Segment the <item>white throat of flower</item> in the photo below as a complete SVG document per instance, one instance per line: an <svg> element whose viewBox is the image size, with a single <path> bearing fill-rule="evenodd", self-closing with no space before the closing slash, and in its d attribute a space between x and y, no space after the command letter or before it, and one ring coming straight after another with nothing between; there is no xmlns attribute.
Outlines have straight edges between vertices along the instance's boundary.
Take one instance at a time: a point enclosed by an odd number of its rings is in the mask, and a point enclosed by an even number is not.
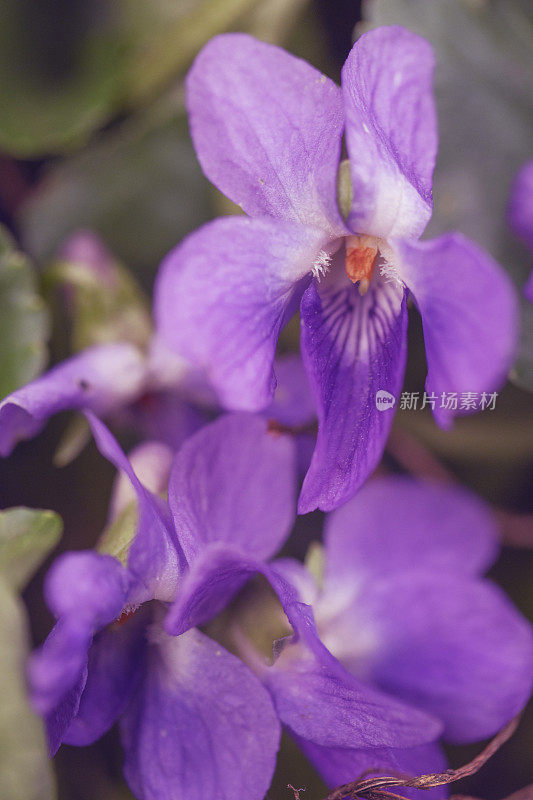
<svg viewBox="0 0 533 800"><path fill-rule="evenodd" d="M380 247L380 253L382 257L382 262L380 266L380 275L384 278L387 283L393 283L404 287L404 282L400 277L396 265L398 262L398 256L390 245L383 240L381 240Z"/></svg>
<svg viewBox="0 0 533 800"><path fill-rule="evenodd" d="M320 250L317 257L314 262L311 271L314 278L319 282L326 275L330 268L331 262L331 255L324 250Z"/></svg>

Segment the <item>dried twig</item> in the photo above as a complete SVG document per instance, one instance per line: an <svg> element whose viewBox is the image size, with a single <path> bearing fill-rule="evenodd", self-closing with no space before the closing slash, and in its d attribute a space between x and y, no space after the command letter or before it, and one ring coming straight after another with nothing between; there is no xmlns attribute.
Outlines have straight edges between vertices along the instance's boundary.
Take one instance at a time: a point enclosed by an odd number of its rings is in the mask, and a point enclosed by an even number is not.
<svg viewBox="0 0 533 800"><path fill-rule="evenodd" d="M520 714L500 731L478 756L465 765L457 769L449 769L442 773L427 774L414 777L402 777L402 775L367 778L363 775L355 781L342 785L329 794L325 800L404 800L404 798L389 790L395 788L405 788L428 789L451 783L476 773L512 735L518 726ZM515 800L530 800L530 795L524 794ZM299 795L294 788L295 800L300 800Z"/></svg>

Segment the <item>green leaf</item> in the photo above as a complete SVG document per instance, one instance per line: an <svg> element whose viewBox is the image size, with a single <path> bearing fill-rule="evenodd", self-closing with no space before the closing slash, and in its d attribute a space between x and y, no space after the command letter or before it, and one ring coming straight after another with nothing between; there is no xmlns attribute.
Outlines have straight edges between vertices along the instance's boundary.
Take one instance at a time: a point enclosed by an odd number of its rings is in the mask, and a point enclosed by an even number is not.
<svg viewBox="0 0 533 800"><path fill-rule="evenodd" d="M183 98L183 86L179 82L196 53L210 37L225 30L238 29L250 30L272 41L286 37L309 0L185 0L175 3L164 0L118 0L112 7L118 37L125 40L125 54L122 66L123 104L129 107L137 106L165 91L152 105L98 138L81 153L52 168L22 214L20 223L26 248L38 259L51 259L64 238L77 229L88 228L98 233L125 264L146 273L148 285L160 260L182 237L212 216L208 185L202 174L189 138Z"/></svg>
<svg viewBox="0 0 533 800"><path fill-rule="evenodd" d="M107 118L120 97L122 79L119 68L124 55L124 44L117 35L109 15L104 14L99 24L84 25L82 20L73 17L64 21L67 29L70 21L75 27L75 34L63 41L59 38L65 27L60 20L45 19L46 11L51 12L49 4L43 3L44 9L39 10L39 4L12 0L2 3L0 19L0 82L2 86L2 113L0 117L0 148L19 157L42 155L74 146L84 141L90 132ZM95 3L93 7L93 21L96 17Z"/></svg>
<svg viewBox="0 0 533 800"><path fill-rule="evenodd" d="M400 24L429 39L435 48L437 59L435 86L439 117L439 150L434 184L436 209L426 235L434 236L447 230L458 229L482 245L504 266L521 290L531 266L530 257L514 237L507 224L506 211L511 185L518 170L533 155L533 95L531 91L531 75L533 71L533 4L526 0L371 0L365 3L364 10L367 27ZM525 313L523 319L522 355L513 373L523 384L533 388L533 314Z"/></svg>
<svg viewBox="0 0 533 800"><path fill-rule="evenodd" d="M0 399L37 376L45 365L47 358L47 351L45 343L49 333L49 318L44 302L38 293L34 271L27 258L16 250L8 234L0 227Z"/></svg>
<svg viewBox="0 0 533 800"><path fill-rule="evenodd" d="M21 591L49 553L58 543L62 530L62 520L54 511L38 510L22 507L15 507L0 512L0 578L4 580L12 587Z"/></svg>
<svg viewBox="0 0 533 800"><path fill-rule="evenodd" d="M304 13L311 0L261 0L260 4L255 4L253 8L248 12L243 22L243 29L262 40L286 47L294 28L298 28L299 33L312 14ZM314 62L307 51L302 57L314 64ZM307 46L309 46L309 36L305 35ZM286 48L292 51L291 45Z"/></svg>
<svg viewBox="0 0 533 800"><path fill-rule="evenodd" d="M51 9L47 3L5 0L0 12L0 83L2 87L2 114L0 118L0 148L19 157L37 156L71 150L85 143L90 135L120 110L146 102L184 72L200 47L215 34L234 27L244 13L258 4L260 0L182 0L176 3L163 0L86 0L85 14L79 15L80 4L63 4L67 19L50 19Z"/></svg>
<svg viewBox="0 0 533 800"><path fill-rule="evenodd" d="M180 92L176 97L169 97L148 115L127 122L104 136L92 147L51 170L38 191L24 209L20 222L25 246L37 259L49 259L53 256L66 236L82 227L97 232L116 256L133 269L145 274L148 281L155 273L160 259L185 235L210 216L208 184L202 174L189 138L182 96Z"/></svg>
<svg viewBox="0 0 533 800"><path fill-rule="evenodd" d="M143 0L120 0L121 14L131 45L125 82L127 86L127 102L135 105L149 97L158 89L165 86L174 77L184 72L198 51L208 39L219 33L233 28L245 13L259 5L260 0L184 0L178 3L170 3L166 0L157 0L147 3Z"/></svg>
<svg viewBox="0 0 533 800"><path fill-rule="evenodd" d="M48 759L42 722L29 707L24 681L25 667L29 647L26 617L22 605L12 592L10 585L0 578L0 696L2 700L0 707L0 797L4 800L52 800L56 797L55 784Z"/></svg>

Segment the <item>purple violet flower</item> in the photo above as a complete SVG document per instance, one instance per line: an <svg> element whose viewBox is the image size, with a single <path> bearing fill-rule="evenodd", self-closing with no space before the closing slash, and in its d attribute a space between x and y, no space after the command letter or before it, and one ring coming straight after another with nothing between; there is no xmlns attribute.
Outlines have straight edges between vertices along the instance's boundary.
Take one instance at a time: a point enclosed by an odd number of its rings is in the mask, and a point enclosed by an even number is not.
<svg viewBox="0 0 533 800"><path fill-rule="evenodd" d="M513 184L508 211L509 215L509 222L514 231L518 235L533 254L533 160L523 166L519 172ZM533 303L533 271L524 288L524 293L527 299Z"/></svg>
<svg viewBox="0 0 533 800"><path fill-rule="evenodd" d="M206 177L250 216L216 219L189 236L163 260L156 287L156 322L163 339L181 355L205 369L226 408L256 410L269 405L276 383L273 367L278 332L300 302L302 355L318 408L319 430L316 448L299 500L299 512L338 507L356 492L380 458L395 412L376 410L375 397L380 389L399 397L406 359L407 297L411 293L422 316L428 365L427 392L433 393L494 390L503 382L513 359L517 340L516 297L507 276L485 252L457 232L424 242L418 241L432 213L432 177L437 147L436 117L432 93L433 53L428 42L399 27L382 27L360 37L342 69L342 89L306 63L276 47L239 33L217 36L201 50L187 77L187 102L192 138ZM449 428L453 412L435 407L437 424ZM340 163L343 132L350 161Z"/></svg>
<svg viewBox="0 0 533 800"><path fill-rule="evenodd" d="M144 489L110 432L94 416L89 417L98 446L104 455L128 476L137 495L139 512L138 532L130 549L126 568L110 556L89 552L70 553L58 558L48 574L45 587L47 602L58 621L42 648L33 655L28 670L33 703L46 720L52 754L62 742L84 746L100 737L119 717L126 758L125 774L134 793L145 800L215 796L235 800L246 797L262 800L273 773L281 729L267 690L241 661L195 628L176 638L164 631L165 604L174 599L180 583L199 557L226 545L249 558L266 559L277 551L290 530L294 517L295 494L294 447L289 437L267 434L267 421L244 413L221 418L189 439L173 462L168 493L170 506ZM179 522L175 516L175 508L183 509Z"/></svg>
<svg viewBox="0 0 533 800"><path fill-rule="evenodd" d="M461 488L420 483L404 476L371 480L354 499L327 517L322 575L315 576L299 562L285 559L273 563L273 568L296 588L300 600L312 606L321 642L361 682L435 716L443 725L444 740L463 744L492 736L525 706L533 685L533 629L498 587L482 577L498 555L498 535L490 512L481 501ZM298 644L285 648L272 668L256 667L271 692L280 717L329 786L342 785L369 770L417 774L443 771L447 766L437 741L414 748L338 747L333 741L311 732L304 719L284 714L286 693L303 691ZM445 787L431 791L435 798L447 794Z"/></svg>
<svg viewBox="0 0 533 800"><path fill-rule="evenodd" d="M266 420L243 413L223 417L202 429L185 443L172 464L167 504L144 489L118 445L104 425L89 414L94 436L102 453L127 475L137 494L139 512L138 531L130 549L126 568L112 557L89 552L68 554L58 559L47 577L46 596L58 622L42 648L33 655L28 670L34 705L45 716L52 753L62 742L84 745L96 740L119 718L126 758L125 773L133 792L144 800L166 800L176 796L262 799L273 774L281 721L304 726L314 741L340 747L415 747L434 740L443 726L435 718L358 681L320 643L309 607L302 603L284 577L265 562L283 542L294 519L294 444L289 437L268 433ZM277 682L263 684L244 664L196 628L219 613L252 574L259 572L271 581L295 634L292 640L299 663L298 687Z"/></svg>

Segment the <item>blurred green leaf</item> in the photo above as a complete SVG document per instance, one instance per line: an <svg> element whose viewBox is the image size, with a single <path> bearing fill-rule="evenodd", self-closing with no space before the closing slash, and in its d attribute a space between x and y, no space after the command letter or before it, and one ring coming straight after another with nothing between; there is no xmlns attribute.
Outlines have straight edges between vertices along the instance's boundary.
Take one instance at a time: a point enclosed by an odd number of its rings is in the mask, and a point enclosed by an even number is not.
<svg viewBox="0 0 533 800"><path fill-rule="evenodd" d="M124 55L123 44L117 36L108 14L97 14L103 10L91 2L95 16L88 26L82 18L71 17L75 27L70 39L62 37L63 21L59 16L46 17L46 10L53 15L50 3L43 2L40 7L31 0L4 0L0 17L0 83L2 87L2 112L0 116L0 148L20 157L40 155L56 152L79 143L109 115L118 98L121 85L119 66ZM61 47L65 53L54 54ZM70 10L65 5L64 12L68 15Z"/></svg>
<svg viewBox="0 0 533 800"><path fill-rule="evenodd" d="M2 113L0 117L0 148L21 158L66 151L84 143L91 133L124 108L145 103L184 71L198 50L210 37L235 25L244 13L258 4L260 0L150 0L89 0L85 3L54 2L40 0L5 0L0 12L0 84L2 88Z"/></svg>
<svg viewBox="0 0 533 800"><path fill-rule="evenodd" d="M522 286L531 267L529 257L513 236L507 225L506 211L511 183L522 164L533 156L533 94L531 90L531 77L533 73L533 4L527 0L381 0L367 0L364 6L366 27L400 24L429 39L435 48L437 56L435 88L438 107L440 140L435 179L435 213L427 232L430 237L447 230L458 229L484 246L510 273L518 287ZM533 389L533 312L524 308L522 355L512 375Z"/></svg>
<svg viewBox="0 0 533 800"><path fill-rule="evenodd" d="M0 512L0 578L17 590L21 591L49 553L58 543L62 530L62 520L55 512L47 510L38 510L22 507L15 507Z"/></svg>
<svg viewBox="0 0 533 800"><path fill-rule="evenodd" d="M119 0L123 20L131 46L127 70L127 102L137 104L153 94L154 90L164 87L175 76L183 73L204 43L214 35L232 28L246 12L260 4L264 0L182 0L176 3L169 0L158 0L147 3L143 0Z"/></svg>
<svg viewBox="0 0 533 800"><path fill-rule="evenodd" d="M15 596L7 582L0 578L0 696L2 700L0 708L0 797L4 800L53 800L56 796L54 781L47 755L42 721L30 709L26 694L24 675L29 646L26 617L22 604Z"/></svg>
<svg viewBox="0 0 533 800"><path fill-rule="evenodd" d="M2 700L0 707L0 797L4 800L52 800L56 797L55 784L48 759L42 722L29 707L24 679L25 667L29 646L25 610L14 593L23 588L50 551L58 542L62 528L62 521L55 512L18 507L0 511L0 696Z"/></svg>
<svg viewBox="0 0 533 800"><path fill-rule="evenodd" d="M45 365L47 357L45 342L49 332L49 322L47 310L42 299L38 293L33 269L27 258L20 252L16 250L14 244L4 229L0 228L0 398L5 396L35 377Z"/></svg>
<svg viewBox="0 0 533 800"><path fill-rule="evenodd" d="M121 127L102 136L94 145L50 171L39 189L24 209L20 221L24 242L30 252L39 259L50 259L67 235L80 228L91 229L102 237L112 251L127 265L147 275L148 281L154 275L160 260L183 236L209 217L208 184L199 167L189 137L181 93L167 99L141 118L124 123Z"/></svg>

